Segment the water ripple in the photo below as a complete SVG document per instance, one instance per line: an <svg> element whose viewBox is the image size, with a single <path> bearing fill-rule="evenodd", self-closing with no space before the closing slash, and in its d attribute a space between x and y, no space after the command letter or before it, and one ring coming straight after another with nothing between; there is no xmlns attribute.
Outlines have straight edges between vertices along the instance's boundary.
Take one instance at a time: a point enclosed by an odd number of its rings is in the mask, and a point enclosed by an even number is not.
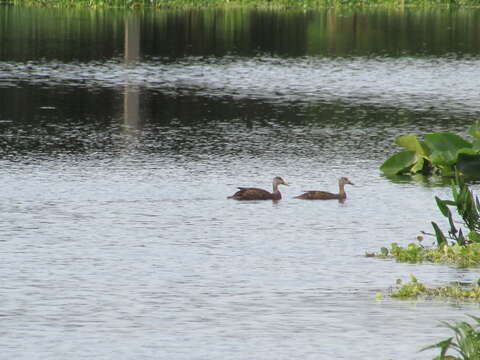
<svg viewBox="0 0 480 360"><path fill-rule="evenodd" d="M257 99L274 103L347 101L356 104L402 107L419 110L442 110L466 112L480 112L480 99L477 94L480 83L480 59L432 58L414 58L410 57L394 58L379 57L375 58L321 58L311 57L282 59L265 57L249 58L230 57L222 58L197 58L193 57L170 63L153 60L127 65L117 61L63 64L54 62L0 63L0 87L19 82L52 86L63 85L82 87L112 87L137 86L172 94L186 91L210 97L225 97Z"/></svg>

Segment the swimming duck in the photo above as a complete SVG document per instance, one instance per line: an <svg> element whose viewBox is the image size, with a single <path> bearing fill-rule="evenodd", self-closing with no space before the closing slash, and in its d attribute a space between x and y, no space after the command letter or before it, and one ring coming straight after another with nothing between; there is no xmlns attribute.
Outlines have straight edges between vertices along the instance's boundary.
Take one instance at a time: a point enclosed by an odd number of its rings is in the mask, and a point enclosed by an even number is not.
<svg viewBox="0 0 480 360"><path fill-rule="evenodd" d="M354 185L349 179L345 177L341 177L339 180L339 193L337 194L324 191L317 191L313 190L309 191L305 191L304 194L295 197L295 198L311 200L319 200L338 199L343 200L347 198L344 188L346 184Z"/></svg>
<svg viewBox="0 0 480 360"><path fill-rule="evenodd" d="M227 197L230 199L241 200L280 200L282 197L280 192L278 189L278 185L282 184L288 186L289 184L284 181L281 177L275 177L272 182L273 186L273 192L271 193L265 190L257 188L253 188L237 187L241 189L231 196Z"/></svg>

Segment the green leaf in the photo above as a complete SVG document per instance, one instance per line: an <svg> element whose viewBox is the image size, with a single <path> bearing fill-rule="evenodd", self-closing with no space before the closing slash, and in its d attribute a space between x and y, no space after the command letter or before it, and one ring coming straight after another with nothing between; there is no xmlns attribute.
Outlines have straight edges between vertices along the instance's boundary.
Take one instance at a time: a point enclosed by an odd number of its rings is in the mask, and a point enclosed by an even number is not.
<svg viewBox="0 0 480 360"><path fill-rule="evenodd" d="M437 242L438 247L442 247L448 245L445 235L443 233L435 222L431 222L432 225L435 231Z"/></svg>
<svg viewBox="0 0 480 360"><path fill-rule="evenodd" d="M407 134L398 137L395 139L395 143L405 148L410 151L414 151L417 154L421 156L426 157L430 155L431 151L425 142L417 139L416 135L412 134Z"/></svg>
<svg viewBox="0 0 480 360"><path fill-rule="evenodd" d="M412 166L415 162L416 159L415 152L411 151L402 151L395 154L389 158L381 165L380 169L387 175L394 175L399 174L403 172L407 172Z"/></svg>
<svg viewBox="0 0 480 360"><path fill-rule="evenodd" d="M478 152L480 152L480 140L474 140L472 144L472 148Z"/></svg>
<svg viewBox="0 0 480 360"><path fill-rule="evenodd" d="M472 144L459 136L448 132L438 132L425 135L425 142L432 151L430 158L434 165L452 165L456 163L458 155L458 150L466 148L471 148Z"/></svg>
<svg viewBox="0 0 480 360"><path fill-rule="evenodd" d="M453 340L453 337L451 337L447 339L432 345L426 347L420 350L422 351L429 350L427 349L440 348L441 350L441 356L445 356L446 352L450 346Z"/></svg>
<svg viewBox="0 0 480 360"><path fill-rule="evenodd" d="M475 138L480 139L480 120L477 120L476 122L469 127L468 132L469 135Z"/></svg>
<svg viewBox="0 0 480 360"><path fill-rule="evenodd" d="M445 201L440 199L439 197L435 196L435 199L438 207L442 214L446 217L448 217L451 213L447 206Z"/></svg>
<svg viewBox="0 0 480 360"><path fill-rule="evenodd" d="M418 157L420 156L416 155L416 161L412 167L410 171L413 174L415 174L422 171L423 170L425 161L423 157Z"/></svg>

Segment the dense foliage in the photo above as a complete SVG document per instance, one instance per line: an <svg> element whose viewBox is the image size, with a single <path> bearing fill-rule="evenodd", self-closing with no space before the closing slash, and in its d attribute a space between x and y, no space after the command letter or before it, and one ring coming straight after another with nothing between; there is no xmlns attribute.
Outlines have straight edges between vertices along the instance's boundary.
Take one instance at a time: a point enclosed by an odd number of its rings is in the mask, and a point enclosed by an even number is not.
<svg viewBox="0 0 480 360"><path fill-rule="evenodd" d="M444 132L437 132L424 135L423 140L417 138L417 136L412 134L403 135L396 138L395 143L405 149L395 154L389 158L382 164L380 168L385 175L409 174L411 175L420 173L426 175L434 174L444 176L454 176L456 171L470 178L480 178L480 121L478 121L469 128L468 133L473 138L472 142L455 134Z"/></svg>

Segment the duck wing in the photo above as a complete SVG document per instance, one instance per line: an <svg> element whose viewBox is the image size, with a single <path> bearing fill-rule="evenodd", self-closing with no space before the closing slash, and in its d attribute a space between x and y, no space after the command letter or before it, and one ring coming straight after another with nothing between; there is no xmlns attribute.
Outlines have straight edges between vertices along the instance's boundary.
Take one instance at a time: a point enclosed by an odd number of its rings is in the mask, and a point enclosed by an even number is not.
<svg viewBox="0 0 480 360"><path fill-rule="evenodd" d="M269 192L265 190L257 188L252 188L238 187L239 191L238 191L233 195L228 198L230 198L238 200L269 200L273 198L272 194Z"/></svg>

